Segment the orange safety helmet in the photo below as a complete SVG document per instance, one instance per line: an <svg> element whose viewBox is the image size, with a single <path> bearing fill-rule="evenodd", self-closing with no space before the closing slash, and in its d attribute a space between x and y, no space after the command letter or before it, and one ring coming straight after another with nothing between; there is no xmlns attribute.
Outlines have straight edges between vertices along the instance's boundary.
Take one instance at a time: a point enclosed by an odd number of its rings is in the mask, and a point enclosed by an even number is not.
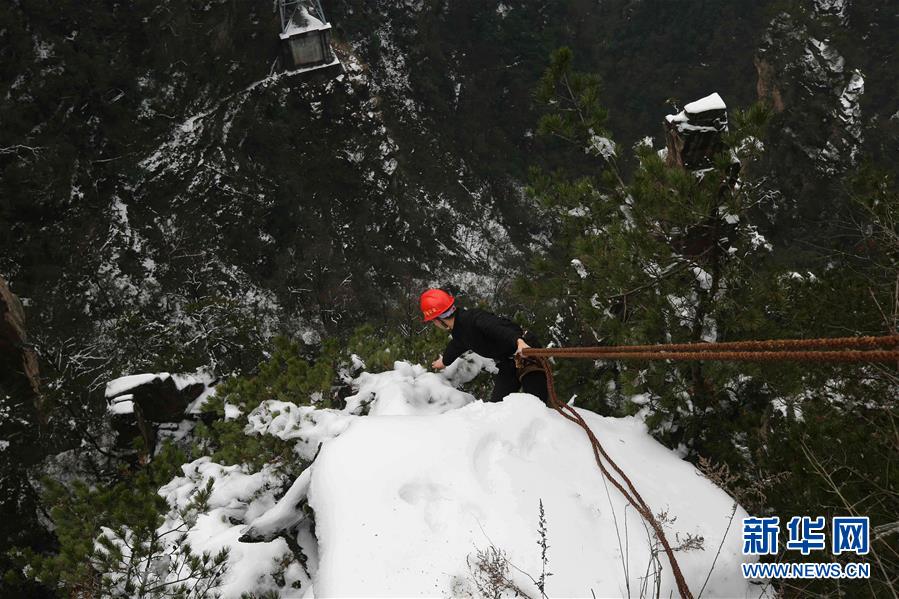
<svg viewBox="0 0 899 599"><path fill-rule="evenodd" d="M420 307L423 314L423 318L425 322L429 322L442 315L453 308L455 300L453 296L441 289L429 289L420 295Z"/></svg>

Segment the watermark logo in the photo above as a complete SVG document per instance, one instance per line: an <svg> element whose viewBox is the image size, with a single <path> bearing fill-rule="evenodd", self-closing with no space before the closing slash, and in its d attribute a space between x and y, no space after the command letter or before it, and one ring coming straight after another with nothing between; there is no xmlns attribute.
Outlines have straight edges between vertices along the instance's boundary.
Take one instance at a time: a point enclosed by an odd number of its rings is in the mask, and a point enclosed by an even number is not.
<svg viewBox="0 0 899 599"><path fill-rule="evenodd" d="M870 577L870 563L839 563L832 561L819 563L802 562L792 563L742 563L742 573L745 578L760 578L857 579ZM830 530L830 547L832 555L853 554L860 556L867 555L870 550L870 523L868 517L833 517ZM827 547L827 524L826 517L794 516L786 523L787 539L783 549L790 551L798 551L805 557L816 551L825 551ZM743 554L755 556L779 555L780 517L749 517L743 519Z"/></svg>
<svg viewBox="0 0 899 599"><path fill-rule="evenodd" d="M824 550L826 547L825 532L825 520L824 516L813 519L808 516L795 516L788 522L787 527L789 534L789 538L786 544L786 549L791 550L798 550L804 555L809 555L812 550Z"/></svg>
<svg viewBox="0 0 899 599"><path fill-rule="evenodd" d="M774 517L751 518L743 518L743 555L777 555L780 517Z"/></svg>
<svg viewBox="0 0 899 599"><path fill-rule="evenodd" d="M869 517L834 517L832 521L832 551L835 556L844 553L854 553L858 555L865 555L869 553Z"/></svg>

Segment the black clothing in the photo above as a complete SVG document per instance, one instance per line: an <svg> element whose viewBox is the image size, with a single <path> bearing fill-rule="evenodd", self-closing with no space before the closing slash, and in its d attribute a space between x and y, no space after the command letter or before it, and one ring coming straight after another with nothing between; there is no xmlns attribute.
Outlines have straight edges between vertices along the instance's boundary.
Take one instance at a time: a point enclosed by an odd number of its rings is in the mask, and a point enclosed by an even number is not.
<svg viewBox="0 0 899 599"><path fill-rule="evenodd" d="M521 392L531 394L539 398L549 407L547 379L545 372L541 370L526 374L521 380ZM541 347L538 344L531 347Z"/></svg>
<svg viewBox="0 0 899 599"><path fill-rule="evenodd" d="M540 347L540 343L531 332L525 333L520 326L510 320L479 309L465 309L459 308L456 313L452 333L452 338L443 354L444 365L448 366L466 351L470 350L480 355L494 360L499 371L494 376L494 388L490 398L490 402L498 402L510 393L516 392L523 386L524 392L533 394L547 402L546 376L540 372L528 374L521 382L517 376L513 356L517 350L517 340L522 337L530 347Z"/></svg>
<svg viewBox="0 0 899 599"><path fill-rule="evenodd" d="M498 371L494 376L494 385L489 402L499 402L507 395L518 391L520 387L520 382L517 377L514 361L512 359L496 360Z"/></svg>
<svg viewBox="0 0 899 599"><path fill-rule="evenodd" d="M443 362L447 367L466 351L470 350L484 357L496 360L509 359L517 349L517 341L522 335L522 328L512 321L478 309L465 309L459 308L456 313L452 333L452 338L443 354Z"/></svg>

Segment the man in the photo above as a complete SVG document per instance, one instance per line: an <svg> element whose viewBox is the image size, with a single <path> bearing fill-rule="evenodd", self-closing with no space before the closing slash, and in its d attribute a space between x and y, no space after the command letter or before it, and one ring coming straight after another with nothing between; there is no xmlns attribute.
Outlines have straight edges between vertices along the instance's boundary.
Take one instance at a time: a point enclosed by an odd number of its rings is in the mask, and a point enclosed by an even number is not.
<svg viewBox="0 0 899 599"><path fill-rule="evenodd" d="M499 371L494 376L494 388L489 402L498 402L510 393L520 391L532 394L547 402L547 389L545 373L532 368L523 369L520 374L516 367L514 356L519 355L522 349L540 345L535 336L510 320L479 309L466 309L456 306L454 297L442 289L429 289L420 296L420 305L424 320L451 334L451 340L441 356L431 364L434 369L441 370L451 364L465 352L470 350L484 357L493 359Z"/></svg>

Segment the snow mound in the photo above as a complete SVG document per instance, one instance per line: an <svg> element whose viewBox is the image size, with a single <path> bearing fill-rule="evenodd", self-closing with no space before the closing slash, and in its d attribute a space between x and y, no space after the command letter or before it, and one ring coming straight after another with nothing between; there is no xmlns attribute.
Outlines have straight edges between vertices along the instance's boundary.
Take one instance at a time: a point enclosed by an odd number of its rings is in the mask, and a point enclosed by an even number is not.
<svg viewBox="0 0 899 599"><path fill-rule="evenodd" d="M346 398L346 406L343 410L323 409L276 400L263 401L248 417L247 434L269 434L285 440L295 440L294 452L301 458L311 462L322 443L343 433L350 423L365 413L375 416L389 416L444 413L475 401L472 395L459 390L455 387L471 380L483 369L496 371L493 361L476 355L468 354L440 373L429 372L421 366L402 361L395 362L393 370L375 374L363 372L351 381L357 393Z"/></svg>
<svg viewBox="0 0 899 599"><path fill-rule="evenodd" d="M261 543L247 544L238 542L243 526L234 522L250 521L272 511L276 497L284 485L283 477L270 465L254 473L239 465L225 466L215 463L207 456L182 466L183 476L175 478L158 491L171 508L158 532L163 543L164 565L175 556L181 543L176 533L184 534L184 539L197 554L204 552L214 554L223 549L228 549L227 568L217 592L223 597L238 598L247 593L284 592L284 589L309 588L309 581L300 564L290 562L291 551L284 538L273 538ZM173 582L191 571L192 566L186 565L184 570L161 572L159 582ZM212 490L201 513L191 504L201 491L207 488ZM306 548L310 545L301 530L297 538ZM278 566L282 564L290 564L285 568Z"/></svg>
<svg viewBox="0 0 899 599"><path fill-rule="evenodd" d="M705 97L687 104L684 107L684 111L688 114L696 114L712 110L725 110L726 106L723 100L717 92L715 92Z"/></svg>
<svg viewBox="0 0 899 599"><path fill-rule="evenodd" d="M599 474L585 432L528 394L512 394L499 404L476 402L445 412L354 418L340 435L326 442L312 468L307 501L314 510L319 562L313 578L316 597L357 596L477 596L467 558L492 545L506 553L511 564L537 579L541 572L540 548L537 543L538 505L541 500L546 510L549 571L546 593L550 596L589 597L639 596L656 543L631 505ZM674 546L691 536L703 538L703 549L678 552L679 565L695 595L703 585L723 538L723 545L704 593L708 597L759 597L759 589L740 577L741 547L739 524L747 515L729 496L648 435L642 423L632 418L614 419L579 411L655 513L667 512L666 535ZM409 397L395 371L368 377L381 378L381 392ZM666 558L661 552L661 597L678 594ZM520 588L540 596L532 581L512 567L509 574Z"/></svg>
<svg viewBox="0 0 899 599"><path fill-rule="evenodd" d="M671 123L683 123L682 128L687 127L691 116L699 115L705 112L726 110L726 105L723 100L717 92L715 92L703 98L689 103L685 105L682 111L675 115L666 115L666 120Z"/></svg>
<svg viewBox="0 0 899 599"><path fill-rule="evenodd" d="M548 550L546 596L591 597L641 596L658 582L661 596L678 596L667 560L649 529L625 499L599 473L585 432L529 394L511 394L501 403L483 403L455 387L493 364L473 355L439 374L402 361L383 374L362 373L351 380L356 392L343 411L269 400L247 415L246 435L270 435L296 442L295 451L302 461L316 460L292 483L275 462L254 473L247 465L219 465L206 456L183 466L183 473L158 491L171 508L158 532L165 538L165 552L173 556L183 537L197 553L230 549L219 594L236 599L246 593L276 592L298 597L480 597L476 576L477 552L496 548L508 557L511 583L532 597L540 596L534 582L542 573L541 548L538 544L538 506L545 507ZM758 597L765 593L741 577L741 519L748 514L692 467L651 438L640 420L605 418L580 409L586 421L663 522L671 545L702 545L676 554L691 591L710 597Z"/></svg>
<svg viewBox="0 0 899 599"><path fill-rule="evenodd" d="M452 384L451 377L455 369L449 374L429 372L419 365L399 361L394 364L394 370L375 374L364 372L354 382L360 388L356 394L347 398L347 409L354 413L360 411L364 406L368 406L370 415L396 415L437 414L461 407L475 400L470 394L459 391Z"/></svg>

